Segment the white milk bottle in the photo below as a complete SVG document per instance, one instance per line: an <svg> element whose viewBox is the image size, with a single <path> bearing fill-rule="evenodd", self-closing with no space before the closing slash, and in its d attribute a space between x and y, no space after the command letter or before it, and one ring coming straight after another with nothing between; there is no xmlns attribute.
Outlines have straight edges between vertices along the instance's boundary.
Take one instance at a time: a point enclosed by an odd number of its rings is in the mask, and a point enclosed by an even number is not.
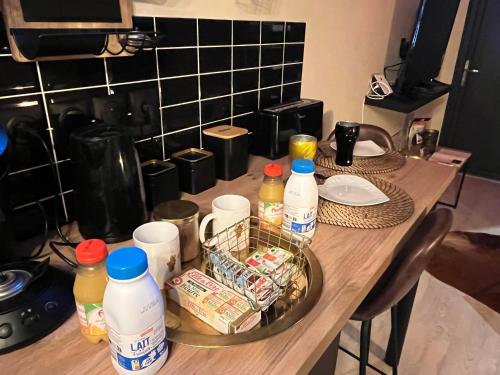
<svg viewBox="0 0 500 375"><path fill-rule="evenodd" d="M284 200L284 209L282 225L284 230L303 235L310 238L314 235L316 227L316 220L318 204L318 188L313 175L315 168L314 161L306 159L297 159L292 162L291 170L292 174L285 185Z"/></svg>
<svg viewBox="0 0 500 375"><path fill-rule="evenodd" d="M168 354L168 346L164 321L164 305L162 295L157 285L148 271L147 255L144 251L136 247L125 247L112 252L108 257L106 263L109 281L105 290L103 304L104 314L110 345L112 363L116 371L120 374L127 374L148 375L157 373L166 361Z"/></svg>

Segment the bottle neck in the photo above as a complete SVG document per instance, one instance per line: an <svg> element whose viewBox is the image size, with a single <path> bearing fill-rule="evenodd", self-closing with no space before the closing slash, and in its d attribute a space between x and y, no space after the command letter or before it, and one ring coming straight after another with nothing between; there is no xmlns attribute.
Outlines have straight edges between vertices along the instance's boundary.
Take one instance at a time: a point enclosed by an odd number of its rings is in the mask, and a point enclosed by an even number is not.
<svg viewBox="0 0 500 375"><path fill-rule="evenodd" d="M105 260L102 261L97 263L89 264L85 264L79 263L78 268L78 272L81 273L93 273L101 271L105 271Z"/></svg>
<svg viewBox="0 0 500 375"><path fill-rule="evenodd" d="M282 183L283 181L282 175L275 177L264 175L263 183Z"/></svg>

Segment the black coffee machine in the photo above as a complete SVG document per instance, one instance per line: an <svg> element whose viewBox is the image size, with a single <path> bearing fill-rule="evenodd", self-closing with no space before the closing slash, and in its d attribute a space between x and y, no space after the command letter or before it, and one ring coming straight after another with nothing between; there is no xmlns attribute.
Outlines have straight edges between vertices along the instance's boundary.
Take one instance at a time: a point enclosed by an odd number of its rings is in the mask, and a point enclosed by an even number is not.
<svg viewBox="0 0 500 375"><path fill-rule="evenodd" d="M49 257L42 261L23 259L19 251L19 244L15 243L11 211L8 196L8 183L7 179L9 168L10 150L8 146L9 140L5 131L0 126L0 355L20 348L30 344L46 336L57 328L71 316L75 310L75 305L72 291L74 274L49 265Z"/></svg>
<svg viewBox="0 0 500 375"><path fill-rule="evenodd" d="M78 223L80 232L84 238L99 238L109 243L119 242L130 239L135 228L147 221L147 216L144 191L139 160L131 134L124 128L101 125L97 125L75 130L70 136L71 158L73 165L74 181L76 196L76 219Z"/></svg>

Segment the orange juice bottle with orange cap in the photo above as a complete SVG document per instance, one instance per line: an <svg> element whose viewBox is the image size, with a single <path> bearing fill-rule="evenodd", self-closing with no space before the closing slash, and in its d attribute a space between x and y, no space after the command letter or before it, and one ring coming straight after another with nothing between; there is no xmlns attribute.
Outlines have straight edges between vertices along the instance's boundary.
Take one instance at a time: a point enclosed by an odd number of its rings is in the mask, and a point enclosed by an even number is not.
<svg viewBox="0 0 500 375"><path fill-rule="evenodd" d="M76 257L79 264L73 290L76 303L78 317L82 334L92 343L97 343L101 341L107 341L107 335L102 304L105 290L107 283L106 260L108 253L106 245L103 240L95 239L82 241L76 248Z"/></svg>
<svg viewBox="0 0 500 375"><path fill-rule="evenodd" d="M283 170L280 164L274 163L265 164L264 171L264 179L259 191L258 216L261 219L280 226L282 221L284 192L284 185L282 176Z"/></svg>

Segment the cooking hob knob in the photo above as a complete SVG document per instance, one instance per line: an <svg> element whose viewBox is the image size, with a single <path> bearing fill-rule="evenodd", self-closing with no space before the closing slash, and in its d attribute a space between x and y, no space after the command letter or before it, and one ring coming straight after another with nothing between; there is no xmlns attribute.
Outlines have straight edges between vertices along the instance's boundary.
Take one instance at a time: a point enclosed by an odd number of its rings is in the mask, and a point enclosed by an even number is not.
<svg viewBox="0 0 500 375"><path fill-rule="evenodd" d="M1 325L0 326L0 338L2 339L6 339L11 336L12 332L12 327L9 323L5 323Z"/></svg>

